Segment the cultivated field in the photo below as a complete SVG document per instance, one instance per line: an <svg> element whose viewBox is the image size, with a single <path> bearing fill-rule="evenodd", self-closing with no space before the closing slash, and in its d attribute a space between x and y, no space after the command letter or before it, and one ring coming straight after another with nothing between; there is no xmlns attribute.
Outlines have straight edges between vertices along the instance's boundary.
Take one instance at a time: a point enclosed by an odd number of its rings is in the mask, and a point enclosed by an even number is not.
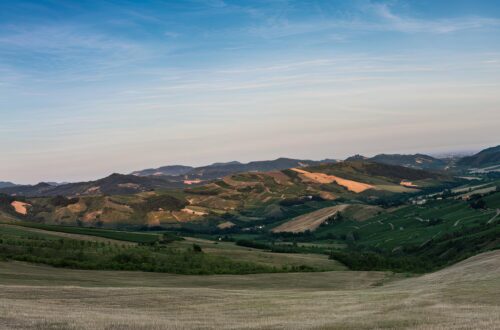
<svg viewBox="0 0 500 330"><path fill-rule="evenodd" d="M349 206L344 204L330 207L323 208L319 210L303 215L297 217L280 225L272 230L272 232L292 232L294 233L303 232L307 230L313 231L318 228L321 224L339 212L344 210Z"/></svg>
<svg viewBox="0 0 500 330"><path fill-rule="evenodd" d="M130 272L90 271L59 269L14 262L0 263L0 328L7 329L184 329L188 328L209 329L367 329L379 328L400 329L500 329L500 251L493 251L476 256L446 269L419 277L402 278L379 272L359 272L343 271L319 273L305 273L222 276L187 276Z"/></svg>

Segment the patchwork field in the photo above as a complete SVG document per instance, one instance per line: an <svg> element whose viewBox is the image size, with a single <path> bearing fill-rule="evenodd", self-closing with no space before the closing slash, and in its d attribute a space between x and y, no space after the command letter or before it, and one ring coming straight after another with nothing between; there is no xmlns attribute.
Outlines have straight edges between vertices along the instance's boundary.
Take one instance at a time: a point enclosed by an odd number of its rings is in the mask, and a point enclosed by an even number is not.
<svg viewBox="0 0 500 330"><path fill-rule="evenodd" d="M359 272L343 271L318 273L268 274L236 276L187 276L130 272L92 271L57 269L14 262L0 263L0 328L5 329L188 329L370 329L377 328L400 329L495 329L500 327L500 251L494 251L479 255L437 272L418 277L404 278L380 272Z"/></svg>
<svg viewBox="0 0 500 330"><path fill-rule="evenodd" d="M371 201L390 196L395 197L404 193L418 193L421 188L438 187L455 181L453 178L428 172L409 169L402 167L360 162L345 162L301 168L293 168L281 171L236 173L209 181L180 188L162 188L158 177L140 177L115 174L94 184L86 183L71 185L57 195L40 192L36 195L33 191L25 197L18 195L6 195L0 199L0 210L20 219L46 224L103 228L136 230L161 227L178 228L190 223L209 224L215 228L230 219L245 222L264 219L280 219L290 218L322 208L330 206L338 199L348 200ZM410 182L420 189L402 186L400 182ZM305 209L298 212L295 206L303 203ZM236 226L244 226L244 223L236 223ZM27 185L26 189L37 189Z"/></svg>

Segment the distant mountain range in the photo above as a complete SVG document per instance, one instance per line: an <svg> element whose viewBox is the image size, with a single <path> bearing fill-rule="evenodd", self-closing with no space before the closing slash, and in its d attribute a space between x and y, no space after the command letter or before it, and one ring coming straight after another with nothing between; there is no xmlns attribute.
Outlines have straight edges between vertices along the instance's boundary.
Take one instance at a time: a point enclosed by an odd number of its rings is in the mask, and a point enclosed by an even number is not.
<svg viewBox="0 0 500 330"><path fill-rule="evenodd" d="M449 165L449 162L446 160L436 158L423 154L412 154L408 155L396 154L380 154L370 158L364 160L369 161L380 163L392 165L397 165L412 168L430 170L439 170L444 168Z"/></svg>
<svg viewBox="0 0 500 330"><path fill-rule="evenodd" d="M3 188L11 187L15 186L15 184L11 182L8 182L0 181L0 189Z"/></svg>
<svg viewBox="0 0 500 330"><path fill-rule="evenodd" d="M168 176L178 176L185 175L195 168L194 167L181 165L171 165L169 166L165 166L157 168L153 168L132 172L131 175L140 176L157 176L161 175Z"/></svg>
<svg viewBox="0 0 500 330"><path fill-rule="evenodd" d="M326 159L317 161L311 160L284 158L277 158L279 159L264 161L255 161L247 163L241 163L237 161L222 163L215 163L210 165L198 167L194 167L179 165L166 166L155 168L135 171L130 174L137 176L181 176L186 180L208 180L220 178L231 174L247 172L262 172L280 170L296 167L312 166L321 164L336 163L340 160ZM380 154L370 158L358 154L345 159L345 161L365 161L374 162L391 165L396 165L418 169L431 170L441 170L446 168L450 163L450 159L440 159L422 154L407 155L395 154Z"/></svg>
<svg viewBox="0 0 500 330"><path fill-rule="evenodd" d="M191 185L199 185L209 181L240 173L252 173L278 171L294 168L316 166L324 164L331 164L338 163L338 160L326 159L320 161L285 158L279 158L274 160L260 161L255 161L247 163L242 163L235 161L223 163L215 163L207 166L195 167L180 165L174 165L135 171L128 175L120 174L113 174L105 178L93 181L72 183L50 183L42 182L35 185L19 185L9 182L0 182L0 193L12 195L35 196L51 196L62 195L66 196L105 195L119 195L134 194L159 189L167 189L184 188ZM370 158L360 155L355 155L346 159L347 162L354 162L358 161L391 165L423 170L438 171L453 169L463 170L468 168L500 165L500 146L486 149L474 155L457 160L453 159L441 159L422 154L403 155L399 154L380 154Z"/></svg>
<svg viewBox="0 0 500 330"><path fill-rule="evenodd" d="M59 195L68 196L93 195L112 195L116 194L121 195L138 193L161 188L169 189L174 188L180 188L184 186L182 181L171 180L166 177L154 177L156 176L140 177L131 175L115 174L95 181L71 183L55 185L43 182L35 185L17 185L0 188L0 192L11 195L36 196L55 196Z"/></svg>
<svg viewBox="0 0 500 330"><path fill-rule="evenodd" d="M379 154L371 158L360 155L355 155L346 159L346 161L357 161L361 160L371 162L393 165L397 165L411 168L427 170L445 170L449 168L457 167L460 169L475 167L477 168L498 165L500 165L500 145L498 146L485 149L471 156L459 157L438 158L423 154Z"/></svg>
<svg viewBox="0 0 500 330"><path fill-rule="evenodd" d="M311 166L326 163L334 163L338 160L327 159L319 161L284 158L277 158L279 159L264 161L255 161L247 163L242 163L235 161L223 163L215 163L210 165L199 167L192 167L179 165L167 166L154 169L147 169L133 172L132 175L139 176L149 176L153 175L158 176L183 176L187 180L207 180L220 178L232 174L243 172L260 172L280 170L296 167Z"/></svg>
<svg viewBox="0 0 500 330"><path fill-rule="evenodd" d="M133 194L158 189L165 189L182 188L188 185L194 185L209 180L218 179L233 174L247 172L264 172L288 169L290 168L317 165L338 162L330 159L321 161L303 160L284 158L268 161L257 161L244 164L239 162L215 163L211 165L200 167L193 167L180 165L166 166L154 169L147 169L134 172L128 175L120 174L113 174L105 178L93 181L60 184L43 182L33 185L21 185L7 184L0 188L0 192L11 195L34 196L54 196L61 195L66 196L103 195L118 195Z"/></svg>

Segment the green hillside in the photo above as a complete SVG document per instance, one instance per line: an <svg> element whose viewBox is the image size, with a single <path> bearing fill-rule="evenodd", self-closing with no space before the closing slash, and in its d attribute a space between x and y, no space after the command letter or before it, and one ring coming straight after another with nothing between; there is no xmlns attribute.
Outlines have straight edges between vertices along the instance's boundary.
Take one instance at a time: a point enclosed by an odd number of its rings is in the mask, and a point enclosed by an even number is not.
<svg viewBox="0 0 500 330"><path fill-rule="evenodd" d="M500 165L500 145L498 146L485 149L474 155L463 158L457 162L457 165L467 167L482 167L496 165Z"/></svg>

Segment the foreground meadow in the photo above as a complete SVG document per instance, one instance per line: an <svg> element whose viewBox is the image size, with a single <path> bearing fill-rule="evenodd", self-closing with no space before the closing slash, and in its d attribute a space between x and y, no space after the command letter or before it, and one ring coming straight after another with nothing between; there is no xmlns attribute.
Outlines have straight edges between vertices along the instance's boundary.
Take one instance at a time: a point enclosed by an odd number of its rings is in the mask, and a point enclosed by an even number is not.
<svg viewBox="0 0 500 330"><path fill-rule="evenodd" d="M7 329L179 329L195 328L200 329L371 329L375 328L446 329L493 329L500 327L500 251L493 251L476 256L440 271L417 277L404 278L381 272L363 272L341 271L308 273L194 276L128 272L57 269L17 262L0 262L0 328Z"/></svg>

